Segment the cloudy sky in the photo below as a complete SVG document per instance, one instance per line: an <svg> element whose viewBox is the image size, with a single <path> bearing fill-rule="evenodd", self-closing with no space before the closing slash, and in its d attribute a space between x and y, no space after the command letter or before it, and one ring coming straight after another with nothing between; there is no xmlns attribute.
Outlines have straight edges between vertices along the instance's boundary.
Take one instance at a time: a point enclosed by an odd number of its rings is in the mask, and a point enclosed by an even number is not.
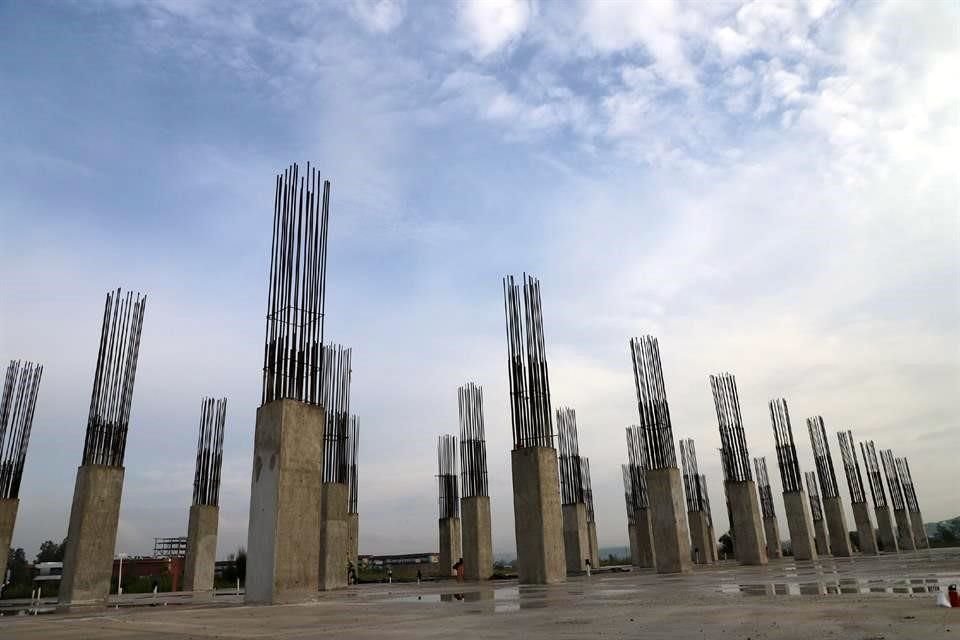
<svg viewBox="0 0 960 640"><path fill-rule="evenodd" d="M0 356L38 360L45 365L14 540L32 556L43 539L64 537L83 439L105 291L119 286L149 293L129 439L118 552L145 553L155 537L185 534L201 396L229 397L219 555L245 544L255 410L259 397L274 175L292 162L314 162L332 182L327 335L354 348L353 403L362 424L360 481L361 553L436 549L435 437L457 429L456 387L471 379L485 386L495 551L514 551L501 277L526 271L541 278L553 403L577 408L583 453L591 458L600 545L627 543L620 465L625 460L624 427L637 420L627 338L651 332L659 338L676 437L695 437L720 526L724 526L718 431L707 375L728 370L737 375L751 455L767 455L776 494L780 492L766 402L777 395L789 398L803 467L813 469L804 417L823 414L839 465L835 431L845 429L909 457L927 521L956 516L957 399L960 393L960 181L956 160L960 142L960 10L946 2L552 3L535 1L280 3L118 0L113 2L9 2L0 4Z"/></svg>

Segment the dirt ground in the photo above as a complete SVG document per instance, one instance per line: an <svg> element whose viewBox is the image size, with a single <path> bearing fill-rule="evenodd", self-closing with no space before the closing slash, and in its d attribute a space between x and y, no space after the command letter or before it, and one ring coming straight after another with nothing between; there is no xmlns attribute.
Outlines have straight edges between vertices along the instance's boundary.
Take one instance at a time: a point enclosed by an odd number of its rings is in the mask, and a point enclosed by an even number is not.
<svg viewBox="0 0 960 640"><path fill-rule="evenodd" d="M935 592L960 581L960 550L936 550L871 558L829 559L816 563L779 560L764 568L741 567L729 562L688 575L659 576L648 570L604 573L570 579L566 584L548 587L519 587L513 580L488 584L444 582L419 585L365 585L319 596L315 602L286 606L246 607L236 595L219 595L214 604L196 604L186 596L161 596L152 607L146 597L124 599L120 607L89 613L0 616L0 638L23 640L222 638L269 638L277 640L299 638L578 638L582 637L746 640L827 638L871 640L960 637L960 609L936 608Z"/></svg>

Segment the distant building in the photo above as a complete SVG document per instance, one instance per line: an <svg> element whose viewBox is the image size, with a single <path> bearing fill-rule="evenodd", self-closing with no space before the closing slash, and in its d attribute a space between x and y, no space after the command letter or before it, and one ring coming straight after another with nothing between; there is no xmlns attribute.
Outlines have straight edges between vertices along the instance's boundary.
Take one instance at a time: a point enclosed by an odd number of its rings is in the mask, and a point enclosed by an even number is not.
<svg viewBox="0 0 960 640"><path fill-rule="evenodd" d="M358 556L358 562L361 567L378 567L404 565L439 565L439 552L424 552L426 553L379 555L362 555Z"/></svg>
<svg viewBox="0 0 960 640"><path fill-rule="evenodd" d="M33 565L34 575L33 579L34 585L39 587L44 584L58 584L62 578L63 566L63 562L41 562Z"/></svg>

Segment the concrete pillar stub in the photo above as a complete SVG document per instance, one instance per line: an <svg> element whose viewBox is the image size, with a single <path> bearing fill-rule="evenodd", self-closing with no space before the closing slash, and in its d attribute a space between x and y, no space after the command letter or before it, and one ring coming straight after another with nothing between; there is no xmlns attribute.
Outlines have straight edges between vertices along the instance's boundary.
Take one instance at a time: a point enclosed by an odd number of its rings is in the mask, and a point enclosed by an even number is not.
<svg viewBox="0 0 960 640"><path fill-rule="evenodd" d="M214 579L217 544L219 510L217 506L211 505L201 505L193 504L190 509L188 524L188 546L184 569L184 591L203 592L212 592L214 588Z"/></svg>
<svg viewBox="0 0 960 640"><path fill-rule="evenodd" d="M590 554L591 566L595 569L599 567L601 560L599 556L599 552L597 534L596 525L595 521L589 521L587 525L588 529L588 536L590 543Z"/></svg>
<svg viewBox="0 0 960 640"><path fill-rule="evenodd" d="M734 525L735 550L738 562L744 565L764 565L768 563L765 541L756 485L753 480L738 482L725 482L726 488Z"/></svg>
<svg viewBox="0 0 960 640"><path fill-rule="evenodd" d="M719 547L718 538L715 532L714 526L712 524L708 524L708 528L710 541L710 545L712 554L712 561L717 563L720 559L719 554ZM709 517L708 520L709 523Z"/></svg>
<svg viewBox="0 0 960 640"><path fill-rule="evenodd" d="M691 557L695 563L702 564L709 564L714 561L713 554L712 543L710 539L710 529L705 511L688 511L688 520L690 529L691 545Z"/></svg>
<svg viewBox="0 0 960 640"><path fill-rule="evenodd" d="M917 511L918 512L909 512L916 549L924 549L929 548L929 544L928 539L923 521L921 512Z"/></svg>
<svg viewBox="0 0 960 640"><path fill-rule="evenodd" d="M555 448L539 447L513 449L511 456L516 540L517 546L519 583L524 584L550 584L566 581L563 533L563 520L561 511L557 454Z"/></svg>
<svg viewBox="0 0 960 640"><path fill-rule="evenodd" d="M831 553L826 519L824 518L814 521L814 526L816 550L819 555L828 555Z"/></svg>
<svg viewBox="0 0 960 640"><path fill-rule="evenodd" d="M876 534L870 515L869 508L866 502L861 503L853 503L852 508L856 527L858 534L859 545L861 553L865 555L877 555L879 551L878 548Z"/></svg>
<svg viewBox="0 0 960 640"><path fill-rule="evenodd" d="M685 514L685 503L680 472L675 466L663 469L650 469L645 471L653 540L655 551L655 563L658 573L679 573L692 571L689 534Z"/></svg>
<svg viewBox="0 0 960 640"><path fill-rule="evenodd" d="M582 502L562 505L563 523L563 534L566 569L567 573L577 573L586 571L586 559L590 557L590 543L587 522L586 505Z"/></svg>
<svg viewBox="0 0 960 640"><path fill-rule="evenodd" d="M655 567L656 561L656 553L653 539L652 526L652 519L649 509L638 509L636 513L636 522L635 526L638 551L638 560L634 560L634 566L645 568L651 568Z"/></svg>
<svg viewBox="0 0 960 640"><path fill-rule="evenodd" d="M359 551L359 513L349 513L347 517L348 519L348 560L352 565L355 571L359 571L358 561Z"/></svg>
<svg viewBox="0 0 960 640"><path fill-rule="evenodd" d="M321 483L321 509L319 543L319 590L324 591L346 588L348 581L349 530L348 525L348 511L349 491L347 483Z"/></svg>
<svg viewBox="0 0 960 640"><path fill-rule="evenodd" d="M464 568L464 577L468 580L488 580L493 574L492 536L490 501L489 496L472 496L461 499L462 535L462 540Z"/></svg>
<svg viewBox="0 0 960 640"><path fill-rule="evenodd" d="M629 561L631 565L638 566L639 560L639 551L637 541L637 526L632 522L628 521L629 556Z"/></svg>
<svg viewBox="0 0 960 640"><path fill-rule="evenodd" d="M916 545L911 520L906 509L894 510L894 514L897 528L897 540L900 549L904 551L912 551L916 550Z"/></svg>
<svg viewBox="0 0 960 640"><path fill-rule="evenodd" d="M288 603L315 599L319 586L320 519L324 425L324 408L289 399L279 399L262 406L257 410L247 546L246 604Z"/></svg>
<svg viewBox="0 0 960 640"><path fill-rule="evenodd" d="M784 492L783 497L794 558L798 561L816 560L818 556L812 519L810 511L809 501L805 492L801 490L794 492Z"/></svg>
<svg viewBox="0 0 960 640"><path fill-rule="evenodd" d="M826 498L822 499L824 516L827 522L828 533L830 538L830 548L834 557L850 557L852 552L848 529L845 515L840 497Z"/></svg>
<svg viewBox="0 0 960 640"><path fill-rule="evenodd" d="M893 524L889 506L875 508L875 513L877 521L878 535L878 543L882 548L885 553L895 553L899 552L899 547Z"/></svg>
<svg viewBox="0 0 960 640"><path fill-rule="evenodd" d="M99 465L82 465L78 469L68 531L62 578L59 593L59 607L64 608L94 606L105 606L109 595L124 476L124 468Z"/></svg>
<svg viewBox="0 0 960 640"><path fill-rule="evenodd" d="M763 524L766 541L766 550L768 559L777 559L783 557L779 528L779 524L776 516L769 518L763 518Z"/></svg>
<svg viewBox="0 0 960 640"><path fill-rule="evenodd" d="M439 535L440 541L439 566L438 570L440 576L449 577L453 574L453 567L462 556L461 522L459 518L444 518L439 520Z"/></svg>
<svg viewBox="0 0 960 640"><path fill-rule="evenodd" d="M18 511L19 499L0 499L0 585L6 580L6 571L11 541Z"/></svg>

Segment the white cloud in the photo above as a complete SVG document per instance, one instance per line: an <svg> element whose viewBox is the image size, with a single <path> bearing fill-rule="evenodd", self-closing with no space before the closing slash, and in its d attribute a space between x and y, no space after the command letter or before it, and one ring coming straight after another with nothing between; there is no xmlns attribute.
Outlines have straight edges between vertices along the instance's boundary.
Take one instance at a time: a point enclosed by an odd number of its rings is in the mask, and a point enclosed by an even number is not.
<svg viewBox="0 0 960 640"><path fill-rule="evenodd" d="M461 35L468 43L468 50L478 59L486 58L516 42L526 30L533 14L533 8L530 0L465 0L458 3L458 10Z"/></svg>
<svg viewBox="0 0 960 640"><path fill-rule="evenodd" d="M400 25L404 18L406 11L406 0L354 0L350 6L350 13L356 19L369 31L376 33L388 33Z"/></svg>

